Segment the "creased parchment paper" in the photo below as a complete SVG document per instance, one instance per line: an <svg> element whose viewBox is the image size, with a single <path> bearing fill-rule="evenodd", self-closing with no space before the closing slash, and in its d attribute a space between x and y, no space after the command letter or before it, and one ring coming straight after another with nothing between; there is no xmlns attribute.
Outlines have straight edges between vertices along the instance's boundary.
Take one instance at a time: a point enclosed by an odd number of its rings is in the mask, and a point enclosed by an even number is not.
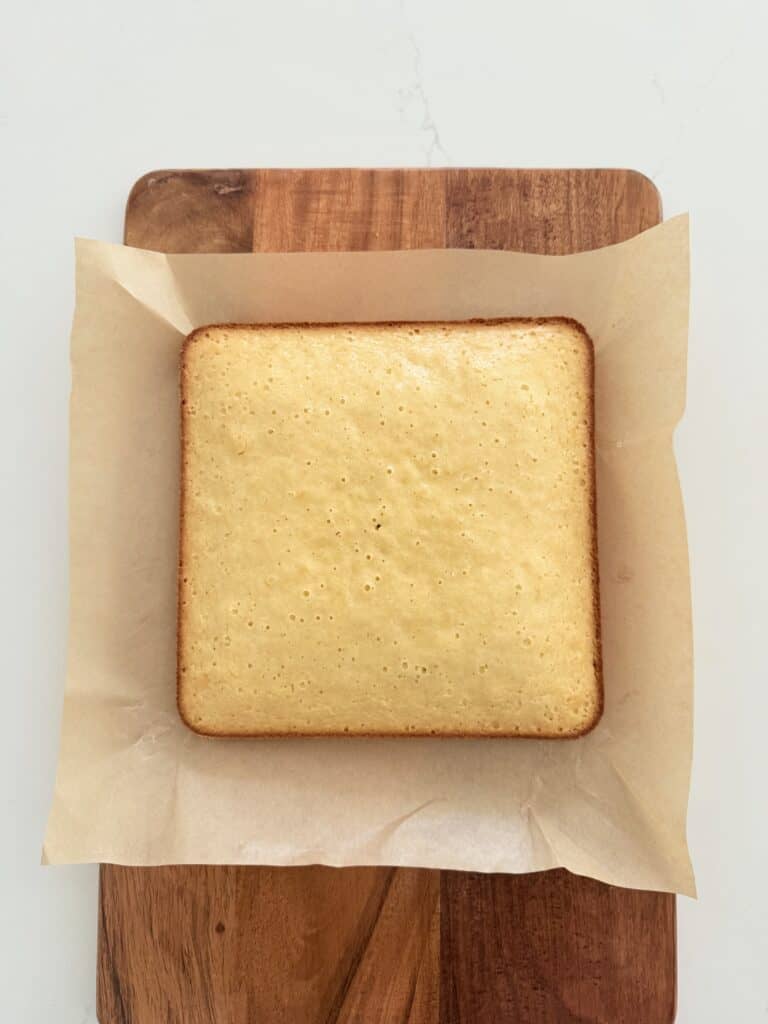
<svg viewBox="0 0 768 1024"><path fill-rule="evenodd" d="M685 834L691 743L692 664L686 535L672 444L672 432L684 409L688 300L688 223L681 216L620 245L582 254L552 257L488 251L431 251L311 254L165 255L91 241L77 243L77 302L72 338L71 465L71 628L60 759L43 856L49 862L403 865L520 873L558 866L619 885L694 894ZM182 725L175 708L176 581L179 459L178 364L183 337L196 326L217 322L418 320L539 315L571 316L585 324L596 346L598 521L606 712L596 731L578 740L303 739L237 740L201 738Z"/></svg>

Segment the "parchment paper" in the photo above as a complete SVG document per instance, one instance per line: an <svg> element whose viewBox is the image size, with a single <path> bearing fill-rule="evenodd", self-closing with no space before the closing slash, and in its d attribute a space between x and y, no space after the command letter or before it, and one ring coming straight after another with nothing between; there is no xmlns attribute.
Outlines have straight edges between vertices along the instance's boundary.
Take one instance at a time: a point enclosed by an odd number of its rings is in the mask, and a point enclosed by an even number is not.
<svg viewBox="0 0 768 1024"><path fill-rule="evenodd" d="M620 245L582 254L552 257L488 251L416 251L391 253L166 255L91 241L77 242L77 303L72 338L71 465L71 608L70 649L59 766L44 850L47 862L404 865L519 873L559 866L619 885L694 894L685 834L691 743L692 664L686 535L672 444L672 432L684 409L688 298L688 223L681 216ZM456 319L564 314L583 322L596 345L598 520L606 710L598 729L582 739L564 741L399 739L229 740L198 737L183 726L175 709L175 638L179 460L178 363L182 338L200 324L220 322Z"/></svg>

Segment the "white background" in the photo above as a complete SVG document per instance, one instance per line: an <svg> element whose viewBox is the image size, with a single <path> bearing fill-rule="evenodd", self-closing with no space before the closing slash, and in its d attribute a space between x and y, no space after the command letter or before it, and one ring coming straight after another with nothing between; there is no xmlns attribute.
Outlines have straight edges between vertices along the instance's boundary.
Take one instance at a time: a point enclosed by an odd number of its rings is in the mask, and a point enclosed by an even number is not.
<svg viewBox="0 0 768 1024"><path fill-rule="evenodd" d="M763 654L768 629L766 567L768 388L766 156L768 152L767 6L763 0L651 0L631 4L624 0L475 0L470 4L438 0L312 3L300 0L195 2L20 1L3 17L0 114L2 268L0 405L3 477L0 519L4 650L0 907L0 1020L5 1024L94 1024L96 868L39 868L40 845L53 780L65 662L67 599L66 472L69 325L73 303L73 235L120 240L125 199L132 182L146 170L166 167L359 165L628 166L649 174L662 192L666 215L692 212L693 288L688 411L676 439L688 516L693 577L697 679L695 760L689 831L701 900L679 899L679 1016L681 1024L754 1024L768 1020L767 767L768 672Z"/></svg>

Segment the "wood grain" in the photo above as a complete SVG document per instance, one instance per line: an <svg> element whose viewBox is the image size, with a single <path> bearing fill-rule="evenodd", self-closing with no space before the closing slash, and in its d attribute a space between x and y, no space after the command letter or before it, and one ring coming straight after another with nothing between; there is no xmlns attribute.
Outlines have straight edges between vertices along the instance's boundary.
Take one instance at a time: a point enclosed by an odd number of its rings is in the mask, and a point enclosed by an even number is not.
<svg viewBox="0 0 768 1024"><path fill-rule="evenodd" d="M507 171L475 169L446 171L447 247L502 249L553 255L589 250L625 240L658 223L662 217L660 197L653 183L637 172L593 170L523 170Z"/></svg>
<svg viewBox="0 0 768 1024"><path fill-rule="evenodd" d="M438 872L371 868L338 869L317 867L303 869L194 867L142 869L104 866L101 875L98 970L99 1018L102 1022L215 1024L297 1024L304 1021L343 1024L369 1020L438 1024L436 979L439 975L436 920L439 906ZM378 1016L368 1016L368 1007L377 1007Z"/></svg>
<svg viewBox="0 0 768 1024"><path fill-rule="evenodd" d="M270 251L322 251L458 247L506 249L551 254L580 251L622 241L660 222L661 201L653 183L637 172L596 170L518 170L496 169L407 170L397 169L363 170L333 169L325 170L165 171L148 173L135 184L127 202L125 244L168 252Z"/></svg>
<svg viewBox="0 0 768 1024"><path fill-rule="evenodd" d="M510 883L508 876L442 872L442 954L441 1021L456 1024L482 1024L499 1021L601 1024L668 1024L675 1017L675 899L667 895L620 889L559 870L518 876Z"/></svg>
<svg viewBox="0 0 768 1024"><path fill-rule="evenodd" d="M586 1024L670 1024L675 1014L675 897L618 889L562 871L515 876L377 868L164 867L126 868L104 865L101 872L97 1011L102 1024ZM160 251L282 251L445 247L480 247L564 254L624 240L660 221L660 199L652 183L635 172L592 170L330 170L168 171L149 173L133 187L126 212L126 243Z"/></svg>
<svg viewBox="0 0 768 1024"><path fill-rule="evenodd" d="M444 217L445 190L441 178L426 170L337 170L325 172L292 170L252 172L254 200L253 251L299 251L386 250L410 248L441 248L445 246Z"/></svg>
<svg viewBox="0 0 768 1024"><path fill-rule="evenodd" d="M253 205L252 183L253 177L249 171L212 171L158 172L145 175L133 186L128 200L125 223L125 243L136 247L166 252L247 252L251 250Z"/></svg>

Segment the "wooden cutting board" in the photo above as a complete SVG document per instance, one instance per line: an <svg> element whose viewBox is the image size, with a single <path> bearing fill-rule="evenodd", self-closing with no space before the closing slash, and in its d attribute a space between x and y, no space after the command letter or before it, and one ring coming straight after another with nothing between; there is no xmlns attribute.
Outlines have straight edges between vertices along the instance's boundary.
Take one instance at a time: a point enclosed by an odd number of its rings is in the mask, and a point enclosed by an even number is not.
<svg viewBox="0 0 768 1024"><path fill-rule="evenodd" d="M619 889L560 870L517 876L384 868L161 867L133 868L102 865L98 951L98 1013L101 1024L578 1024L669 1024L675 1017L676 977L675 899L672 895ZM590 249L628 238L661 220L660 199L652 183L636 172L611 170L332 170L161 171L146 175L133 186L126 213L125 242L130 245L171 252L344 250L446 247L511 249L554 254Z"/></svg>

